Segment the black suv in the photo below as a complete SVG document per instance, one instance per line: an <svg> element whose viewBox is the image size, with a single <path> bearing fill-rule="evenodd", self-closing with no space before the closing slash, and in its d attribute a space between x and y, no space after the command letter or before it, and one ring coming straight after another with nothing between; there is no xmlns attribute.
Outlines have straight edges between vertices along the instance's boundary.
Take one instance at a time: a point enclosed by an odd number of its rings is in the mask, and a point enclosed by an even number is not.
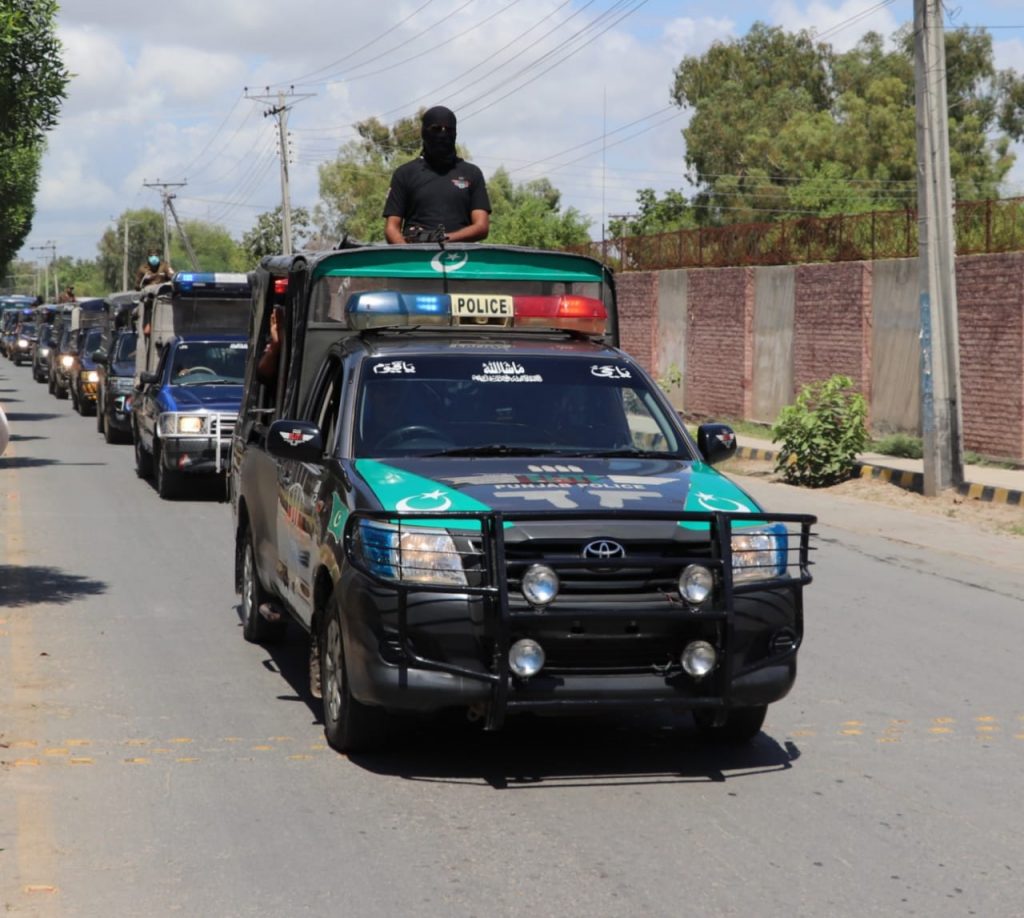
<svg viewBox="0 0 1024 918"><path fill-rule="evenodd" d="M137 332L130 327L114 328L106 348L102 348L94 356L99 376L99 388L97 406L97 431L102 433L107 443L131 441L131 397L134 385L134 375L136 363Z"/></svg>
<svg viewBox="0 0 1024 918"><path fill-rule="evenodd" d="M512 713L659 707L692 711L700 730L715 738L743 742L759 732L768 705L784 697L794 683L803 628L802 589L808 582L812 517L769 513L709 464L733 453L736 439L725 425L705 425L694 442L655 383L627 355L610 345L616 317L612 276L600 263L581 256L492 246L412 245L266 260L256 276L252 352L245 399L232 447L232 499L236 524L236 587L242 595L243 635L250 641L278 640L289 618L310 634L311 688L323 698L328 743L343 752L372 748L386 733L393 714L462 709L494 730ZM283 344L277 361L261 361L272 305L285 289L284 306L275 310Z"/></svg>
<svg viewBox="0 0 1024 918"><path fill-rule="evenodd" d="M53 326L48 322L39 327L36 346L33 350L32 363L32 377L37 382L45 382L49 374L49 364L50 350L54 346L53 335Z"/></svg>

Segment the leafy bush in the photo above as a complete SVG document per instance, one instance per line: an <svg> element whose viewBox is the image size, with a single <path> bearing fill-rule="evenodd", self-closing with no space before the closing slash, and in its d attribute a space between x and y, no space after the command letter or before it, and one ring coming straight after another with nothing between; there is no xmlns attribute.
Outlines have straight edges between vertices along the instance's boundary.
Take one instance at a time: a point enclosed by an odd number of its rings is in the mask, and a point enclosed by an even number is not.
<svg viewBox="0 0 1024 918"><path fill-rule="evenodd" d="M869 444L869 435L866 427L867 405L862 395L855 390L853 381L848 376L834 375L830 379L806 385L797 396L795 403L782 409L772 429L772 440L780 444L776 467L788 483L811 487L824 487L851 477L856 457Z"/></svg>
<svg viewBox="0 0 1024 918"><path fill-rule="evenodd" d="M873 451L888 456L916 459L921 459L923 455L923 446L921 438L907 434L897 433L888 436L876 441L872 445Z"/></svg>

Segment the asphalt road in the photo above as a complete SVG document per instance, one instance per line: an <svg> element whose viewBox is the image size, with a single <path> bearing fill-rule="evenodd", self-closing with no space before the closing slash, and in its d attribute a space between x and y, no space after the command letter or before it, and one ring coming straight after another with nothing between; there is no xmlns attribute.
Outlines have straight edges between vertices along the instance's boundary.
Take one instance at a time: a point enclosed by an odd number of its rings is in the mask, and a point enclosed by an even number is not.
<svg viewBox="0 0 1024 918"><path fill-rule="evenodd" d="M689 721L630 717L519 721L495 736L450 723L412 731L405 745L385 755L345 758L325 747L317 705L306 691L305 650L299 635L273 653L243 642L232 584L230 510L215 498L167 503L135 476L130 446L105 446L92 419L81 419L8 361L0 359L0 392L14 435L0 475L0 911L21 915L674 916L681 914L756 916L1024 915L1024 803L1020 792L1024 749L1024 540L980 534L961 523L744 479L769 509L817 512L822 521L815 583L809 588L801 675L791 696L770 709L764 732L746 750L729 752L702 747Z"/></svg>

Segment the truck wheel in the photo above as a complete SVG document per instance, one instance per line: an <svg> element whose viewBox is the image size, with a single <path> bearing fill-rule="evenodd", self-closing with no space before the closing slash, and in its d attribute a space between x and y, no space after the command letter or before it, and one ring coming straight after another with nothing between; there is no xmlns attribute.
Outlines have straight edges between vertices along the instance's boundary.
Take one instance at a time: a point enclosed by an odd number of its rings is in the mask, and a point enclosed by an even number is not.
<svg viewBox="0 0 1024 918"><path fill-rule="evenodd" d="M69 386L70 397L73 410L74 410L81 415L83 414L81 402L79 396L77 387Z"/></svg>
<svg viewBox="0 0 1024 918"><path fill-rule="evenodd" d="M54 381L53 374L49 372L47 381L48 383L48 391L51 395L55 395Z"/></svg>
<svg viewBox="0 0 1024 918"><path fill-rule="evenodd" d="M714 712L707 710L694 711L693 715L699 732L706 740L725 745L742 745L753 739L760 731L766 716L767 705L731 709L727 714L725 722L719 725L714 724Z"/></svg>
<svg viewBox="0 0 1024 918"><path fill-rule="evenodd" d="M151 478L153 471L151 455L146 451L136 426L133 424L133 440L137 475L141 478L146 479Z"/></svg>
<svg viewBox="0 0 1024 918"><path fill-rule="evenodd" d="M54 393L57 399L62 400L68 399L69 395L68 388L64 385L62 385L59 381L55 383L55 388Z"/></svg>
<svg viewBox="0 0 1024 918"><path fill-rule="evenodd" d="M323 617L319 645L319 659L325 736L330 746L340 752L347 753L371 751L379 747L387 740L389 717L384 709L359 703L351 694L345 661L340 607L332 595Z"/></svg>
<svg viewBox="0 0 1024 918"><path fill-rule="evenodd" d="M162 450L157 442L155 443L152 458L155 474L157 490L162 500L172 500L178 498L182 492L182 476L178 472L168 469L163 461Z"/></svg>
<svg viewBox="0 0 1024 918"><path fill-rule="evenodd" d="M268 595L260 583L255 561L255 552L250 530L246 528L242 548L242 596L243 636L247 642L261 644L271 644L280 642L284 638L287 628L287 621L273 622L269 621L260 614L259 609L262 604L268 601Z"/></svg>
<svg viewBox="0 0 1024 918"><path fill-rule="evenodd" d="M96 425L97 433L102 434L104 433L104 413L101 409L101 401L98 394L96 404Z"/></svg>

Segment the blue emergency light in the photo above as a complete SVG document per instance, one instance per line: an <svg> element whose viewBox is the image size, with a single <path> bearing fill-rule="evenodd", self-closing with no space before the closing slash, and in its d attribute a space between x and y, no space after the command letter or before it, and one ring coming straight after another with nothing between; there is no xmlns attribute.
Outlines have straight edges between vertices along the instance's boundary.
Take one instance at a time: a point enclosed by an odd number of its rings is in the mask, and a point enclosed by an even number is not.
<svg viewBox="0 0 1024 918"><path fill-rule="evenodd" d="M173 276L172 285L175 294L197 296L248 297L251 293L248 275L241 273L213 272L209 273L187 272L178 272Z"/></svg>

